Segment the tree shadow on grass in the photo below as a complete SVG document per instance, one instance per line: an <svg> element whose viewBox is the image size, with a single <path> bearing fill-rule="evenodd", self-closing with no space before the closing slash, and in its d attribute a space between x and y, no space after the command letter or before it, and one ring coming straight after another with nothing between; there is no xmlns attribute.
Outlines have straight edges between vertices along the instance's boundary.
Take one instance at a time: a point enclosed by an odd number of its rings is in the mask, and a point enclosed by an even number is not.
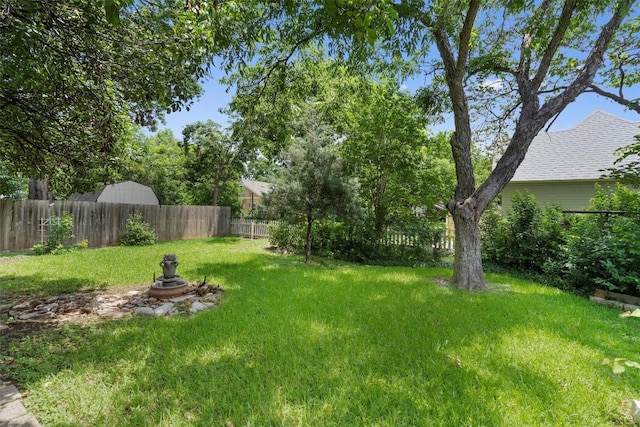
<svg viewBox="0 0 640 427"><path fill-rule="evenodd" d="M244 239L240 237L236 236L223 236L221 237L217 237L203 241L207 244L218 245L231 245L236 244Z"/></svg>
<svg viewBox="0 0 640 427"><path fill-rule="evenodd" d="M585 330L611 325L610 318L582 301L560 294L515 292L471 293L429 284L428 270L418 269L307 266L294 258L260 254L235 264L212 261L191 267L190 275L206 275L230 288L221 307L184 318L160 319L139 318L102 324L86 329L70 326L60 327L45 347L23 346L22 363L33 365L21 370L20 382L32 390L30 398L52 424L107 424L116 420L119 425L266 425L517 425L568 424L567 420L545 413L566 400L566 391L544 368L519 360L509 351L510 337L521 332L539 331L541 336L605 352L615 351L631 352L634 347L586 336ZM84 409L83 402L94 393L93 401L108 402L97 409ZM596 402L595 414L606 409L606 405ZM621 336L632 331L619 329L612 333ZM546 354L553 368L555 354ZM616 384L626 386L631 382L623 380ZM523 334L520 343L530 335Z"/></svg>
<svg viewBox="0 0 640 427"><path fill-rule="evenodd" d="M37 298L56 295L105 289L107 287L105 283L101 283L97 281L84 278L49 279L41 275L0 275L0 298L4 301L9 301L28 297Z"/></svg>

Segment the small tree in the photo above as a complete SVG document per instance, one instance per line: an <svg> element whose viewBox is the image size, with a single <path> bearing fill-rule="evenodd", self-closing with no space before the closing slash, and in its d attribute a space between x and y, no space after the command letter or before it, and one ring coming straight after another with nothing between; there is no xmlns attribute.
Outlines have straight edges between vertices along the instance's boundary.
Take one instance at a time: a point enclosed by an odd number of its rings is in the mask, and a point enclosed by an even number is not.
<svg viewBox="0 0 640 427"><path fill-rule="evenodd" d="M299 137L294 138L294 143L288 153L288 163L281 180L274 187L266 198L266 203L273 213L292 223L304 223L306 227L305 241L306 253L305 262L311 263L312 233L314 221L325 218L346 215L354 205L355 195L355 184L346 176L341 159L337 156L335 144L336 136L328 126L322 122L312 109L298 124L301 131Z"/></svg>

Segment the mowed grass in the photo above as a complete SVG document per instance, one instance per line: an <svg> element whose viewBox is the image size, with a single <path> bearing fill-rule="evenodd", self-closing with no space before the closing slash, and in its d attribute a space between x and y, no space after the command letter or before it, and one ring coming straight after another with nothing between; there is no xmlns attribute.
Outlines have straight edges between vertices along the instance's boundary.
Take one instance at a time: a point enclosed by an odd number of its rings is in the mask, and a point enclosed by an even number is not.
<svg viewBox="0 0 640 427"><path fill-rule="evenodd" d="M25 404L45 426L536 426L606 426L631 425L630 400L640 398L640 370L632 369L615 376L602 359L620 357L640 361L640 320L618 318L619 313L554 289L504 276L488 276L491 292L466 292L440 285L452 272L442 268L384 268L329 262L307 265L298 257L277 255L263 249L266 243L232 239L206 239L166 243L149 247L88 250L49 257L6 257L0 260L0 291L12 291L12 295L53 293L105 287L126 290L149 283L163 253L176 253L180 262L178 273L191 282L206 279L227 289L221 307L180 318L136 318L84 326L65 325L17 340L0 336L0 371L29 392Z"/></svg>

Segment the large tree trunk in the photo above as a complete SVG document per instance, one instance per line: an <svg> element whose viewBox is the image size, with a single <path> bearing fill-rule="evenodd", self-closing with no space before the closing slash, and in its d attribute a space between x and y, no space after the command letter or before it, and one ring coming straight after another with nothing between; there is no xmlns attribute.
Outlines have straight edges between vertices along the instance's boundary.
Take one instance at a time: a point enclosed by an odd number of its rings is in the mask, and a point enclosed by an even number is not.
<svg viewBox="0 0 640 427"><path fill-rule="evenodd" d="M29 188L29 192L28 196L29 200L43 200L52 201L52 195L48 189L48 180L41 180L31 179L28 186Z"/></svg>
<svg viewBox="0 0 640 427"><path fill-rule="evenodd" d="M484 279L483 268L481 258L481 242L479 230L479 216L472 211L466 202L462 205L456 204L451 210L455 226L455 245L454 270L451 283L462 289L473 290L483 290L487 289Z"/></svg>
<svg viewBox="0 0 640 427"><path fill-rule="evenodd" d="M211 192L211 200L212 206L218 206L218 201L219 197L220 189L218 185L214 185L214 186Z"/></svg>

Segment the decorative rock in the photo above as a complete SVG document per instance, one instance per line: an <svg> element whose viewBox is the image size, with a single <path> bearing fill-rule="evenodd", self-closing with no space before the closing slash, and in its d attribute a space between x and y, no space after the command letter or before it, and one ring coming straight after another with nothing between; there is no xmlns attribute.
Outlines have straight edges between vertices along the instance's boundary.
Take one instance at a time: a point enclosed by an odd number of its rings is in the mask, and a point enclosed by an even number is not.
<svg viewBox="0 0 640 427"><path fill-rule="evenodd" d="M159 307L154 310L154 314L157 316L162 316L168 313L174 307L174 303L168 302Z"/></svg>
<svg viewBox="0 0 640 427"><path fill-rule="evenodd" d="M195 301L191 306L190 312L194 313L208 308L206 305L198 301Z"/></svg>
<svg viewBox="0 0 640 427"><path fill-rule="evenodd" d="M136 307L134 310L135 313L141 315L148 315L152 316L156 314L155 313L153 309L149 307Z"/></svg>
<svg viewBox="0 0 640 427"><path fill-rule="evenodd" d="M170 299L171 302L176 303L181 302L187 300L197 298L193 295L191 295L187 294L182 296Z"/></svg>
<svg viewBox="0 0 640 427"><path fill-rule="evenodd" d="M30 300L32 301L27 301L20 304L15 305L11 308L14 310L20 311L21 310L27 310L32 308L38 305L40 303L36 300Z"/></svg>
<svg viewBox="0 0 640 427"><path fill-rule="evenodd" d="M220 294L207 293L203 298L204 301L212 302L216 302L217 300L220 296Z"/></svg>
<svg viewBox="0 0 640 427"><path fill-rule="evenodd" d="M160 316L184 315L189 313L193 313L216 306L222 297L224 290L218 286L213 286L203 283L198 286L185 284L184 289L185 295L173 295L170 300L149 296L147 292L131 291L120 294L95 294L83 293L72 295L64 295L35 299L17 304L8 304L0 305L0 314L8 314L11 320L2 329L9 328L12 322L26 321L40 323L75 321L81 321L91 317L117 319L130 316L134 313L139 315Z"/></svg>
<svg viewBox="0 0 640 427"><path fill-rule="evenodd" d="M58 308L59 306L56 302L52 302L52 303L39 307L38 306L39 310L40 310L48 312Z"/></svg>
<svg viewBox="0 0 640 427"><path fill-rule="evenodd" d="M4 330L9 329L9 326L4 323L0 321L0 331Z"/></svg>
<svg viewBox="0 0 640 427"><path fill-rule="evenodd" d="M44 313L38 312L33 312L25 314L19 316L18 319L23 320L27 320L38 317L39 317L45 314Z"/></svg>

